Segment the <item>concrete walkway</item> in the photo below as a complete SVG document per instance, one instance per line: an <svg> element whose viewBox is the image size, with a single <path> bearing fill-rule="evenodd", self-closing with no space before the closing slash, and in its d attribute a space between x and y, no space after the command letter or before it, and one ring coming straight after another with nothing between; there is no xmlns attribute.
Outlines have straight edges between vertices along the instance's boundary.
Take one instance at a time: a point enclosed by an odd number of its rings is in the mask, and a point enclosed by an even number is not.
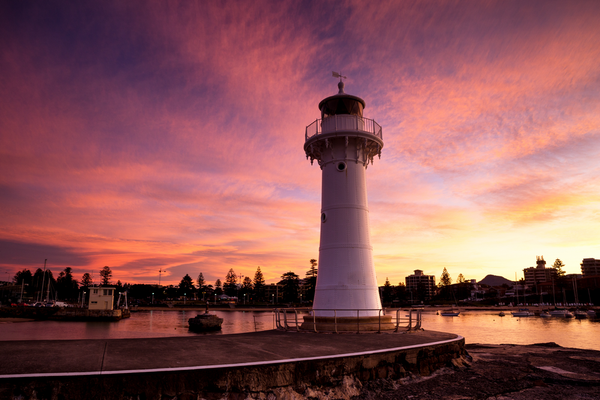
<svg viewBox="0 0 600 400"><path fill-rule="evenodd" d="M381 353L406 348L413 348L463 339L454 334L426 331L406 333L320 334L297 332L264 331L262 332L227 335L199 335L195 337L186 337L135 339L42 341L14 341L0 342L0 379L25 377L102 375L130 373L211 369L241 366L263 365L308 360L326 359L365 354Z"/></svg>

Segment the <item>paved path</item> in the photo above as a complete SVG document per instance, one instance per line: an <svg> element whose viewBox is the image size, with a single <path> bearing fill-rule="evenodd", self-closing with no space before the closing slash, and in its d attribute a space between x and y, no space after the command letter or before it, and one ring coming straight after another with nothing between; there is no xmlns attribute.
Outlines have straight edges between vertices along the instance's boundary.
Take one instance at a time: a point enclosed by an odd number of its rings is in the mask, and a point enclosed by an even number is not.
<svg viewBox="0 0 600 400"><path fill-rule="evenodd" d="M424 331L407 333L321 334L298 332L262 331L263 332L226 335L201 335L194 337L133 339L42 341L12 341L0 342L0 378L13 378L17 376L80 375L91 375L119 373L147 372L161 370L181 370L208 369L248 365L256 365L312 359L333 358L364 353L375 353L460 339L457 335L447 333Z"/></svg>

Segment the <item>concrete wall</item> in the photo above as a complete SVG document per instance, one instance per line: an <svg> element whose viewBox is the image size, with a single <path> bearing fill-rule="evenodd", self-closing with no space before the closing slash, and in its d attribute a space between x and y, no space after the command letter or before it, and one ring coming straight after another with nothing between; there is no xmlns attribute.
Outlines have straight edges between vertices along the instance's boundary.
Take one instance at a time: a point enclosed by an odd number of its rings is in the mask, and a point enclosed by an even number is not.
<svg viewBox="0 0 600 400"><path fill-rule="evenodd" d="M437 369L455 364L465 354L464 339L454 342L377 354L332 359L243 367L171 372L101 375L70 377L50 377L7 379L0 379L0 399L158 399L213 399L280 398L314 398L326 392L333 398L349 398L359 394L361 382L379 379L398 379L411 375L429 375Z"/></svg>

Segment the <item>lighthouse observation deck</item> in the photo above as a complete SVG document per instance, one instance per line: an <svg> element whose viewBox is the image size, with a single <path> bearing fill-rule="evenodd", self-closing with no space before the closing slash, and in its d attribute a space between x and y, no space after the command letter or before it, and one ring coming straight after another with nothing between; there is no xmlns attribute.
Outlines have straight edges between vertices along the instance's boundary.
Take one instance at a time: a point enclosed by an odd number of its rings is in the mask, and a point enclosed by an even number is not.
<svg viewBox="0 0 600 400"><path fill-rule="evenodd" d="M333 115L323 119L318 119L306 127L305 137L305 141L308 141L318 135L327 134L334 134L331 136L337 136L338 133L344 133L339 136L346 136L353 133L371 135L376 137L382 140L382 127L376 122L374 120L355 115L345 115Z"/></svg>
<svg viewBox="0 0 600 400"><path fill-rule="evenodd" d="M323 119L318 119L306 127L304 148L306 155L312 162L316 159L321 166L325 157L330 160L333 156L332 150L339 146L347 150L354 149L354 151L345 151L344 159L354 153L354 161L362 163L365 167L372 162L375 155L380 157L383 146L382 127L372 119L368 119L358 115L339 114L329 116ZM327 158L325 153L331 153Z"/></svg>

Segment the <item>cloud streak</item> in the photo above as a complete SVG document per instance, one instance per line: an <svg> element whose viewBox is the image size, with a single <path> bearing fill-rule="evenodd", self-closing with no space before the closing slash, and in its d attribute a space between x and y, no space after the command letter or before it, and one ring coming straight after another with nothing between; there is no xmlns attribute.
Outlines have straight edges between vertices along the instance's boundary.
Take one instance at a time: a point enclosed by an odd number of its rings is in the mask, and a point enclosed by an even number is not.
<svg viewBox="0 0 600 400"><path fill-rule="evenodd" d="M563 259L569 272L577 272L581 258L599 257L598 234L592 227L598 222L598 168L600 112L600 49L599 6L594 2L382 2L376 7L356 0L334 3L225 1L220 3L176 2L157 4L112 2L70 5L23 2L1 5L0 37L6 47L0 56L0 110L0 238L11 255L0 266L9 273L53 257L56 268L73 267L77 275L109 265L121 281L154 283L160 269L167 270L161 281L176 284L188 272L194 279L201 271L210 282L222 278L230 268L251 277L259 264L270 282L289 270L304 275L309 259L318 257L320 197L320 170L306 161L303 151L304 127L319 117L318 102L337 90L329 71L341 69L348 77L346 90L367 100L365 115L383 125L385 145L381 159L367 170L375 262L380 283L388 277L395 283L418 268L437 276L446 265L452 274L480 279L488 273L511 277L539 255Z"/></svg>

